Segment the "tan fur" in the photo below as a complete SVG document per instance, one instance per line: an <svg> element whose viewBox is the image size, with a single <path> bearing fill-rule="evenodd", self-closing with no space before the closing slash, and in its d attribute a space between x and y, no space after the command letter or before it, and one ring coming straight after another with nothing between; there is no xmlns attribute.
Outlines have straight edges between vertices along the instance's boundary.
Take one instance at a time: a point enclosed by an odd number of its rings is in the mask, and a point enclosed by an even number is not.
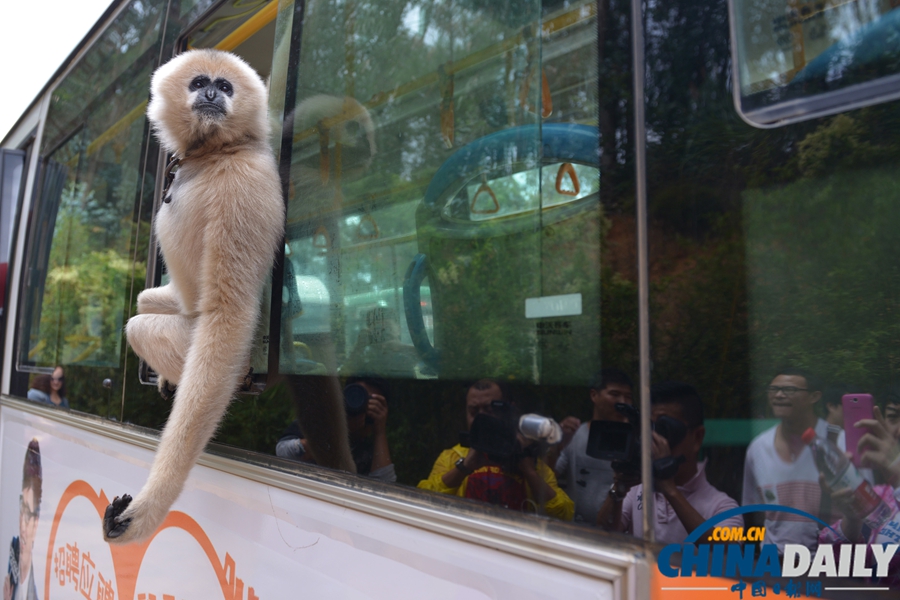
<svg viewBox="0 0 900 600"><path fill-rule="evenodd" d="M127 340L161 377L178 386L172 411L164 430L146 485L115 522L131 521L124 533L108 542L127 543L145 540L157 529L180 493L194 463L214 433L247 368L252 338L259 315L258 302L264 281L283 236L284 207L277 168L268 141L266 88L255 72L235 55L211 50L195 50L179 55L158 69L152 79L148 117L164 149L183 159L171 189L172 202L162 204L155 220L155 229L171 280L167 286L146 290L138 296L138 313L126 325ZM190 81L196 76L225 77L235 89L223 118L202 118L192 108L195 95L189 88Z"/></svg>

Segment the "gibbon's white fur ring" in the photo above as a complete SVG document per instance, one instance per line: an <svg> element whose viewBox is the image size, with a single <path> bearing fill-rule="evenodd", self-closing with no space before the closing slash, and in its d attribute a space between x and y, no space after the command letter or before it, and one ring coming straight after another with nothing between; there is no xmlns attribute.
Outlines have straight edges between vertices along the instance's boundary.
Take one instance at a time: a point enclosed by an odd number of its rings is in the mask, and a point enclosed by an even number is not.
<svg viewBox="0 0 900 600"><path fill-rule="evenodd" d="M169 202L161 204L153 225L171 281L167 285L143 291L137 298L138 314L127 321L126 336L134 351L158 373L162 384L177 384L173 408L164 429L146 484L133 500L125 495L115 498L103 518L104 538L113 543L142 542L154 533L181 492L189 472L216 429L247 370L252 341L259 314L259 297L284 232L284 205L278 172L269 141L266 86L252 68L237 56L217 50L193 50L176 56L153 74L147 116L163 148L181 161L169 191Z"/></svg>

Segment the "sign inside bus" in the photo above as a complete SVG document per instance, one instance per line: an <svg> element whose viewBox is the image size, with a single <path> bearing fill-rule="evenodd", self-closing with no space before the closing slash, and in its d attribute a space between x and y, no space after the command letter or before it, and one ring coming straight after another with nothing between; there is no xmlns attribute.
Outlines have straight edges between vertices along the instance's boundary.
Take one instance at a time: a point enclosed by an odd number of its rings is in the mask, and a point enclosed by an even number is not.
<svg viewBox="0 0 900 600"><path fill-rule="evenodd" d="M47 600L55 598L82 597L92 600L181 600L189 595L196 598L196 573L184 574L192 581L191 590L187 592L178 589L179 576L172 576L166 580L170 589L142 589L139 576L148 550L166 529L177 529L191 537L209 561L215 581L211 577L204 598L228 600L260 600L254 589L237 576L237 565L231 555L226 552L222 560L204 530L194 519L182 512L172 511L154 536L145 543L120 546L103 543L94 544L78 539L63 539L58 533L67 509L76 499L84 499L91 503L99 516L95 530L99 531L99 524L109 500L102 490L98 493L86 481L78 480L71 483L62 494L54 515L48 544L43 597ZM111 555L112 573L101 565L111 562L98 560L99 552L107 552Z"/></svg>

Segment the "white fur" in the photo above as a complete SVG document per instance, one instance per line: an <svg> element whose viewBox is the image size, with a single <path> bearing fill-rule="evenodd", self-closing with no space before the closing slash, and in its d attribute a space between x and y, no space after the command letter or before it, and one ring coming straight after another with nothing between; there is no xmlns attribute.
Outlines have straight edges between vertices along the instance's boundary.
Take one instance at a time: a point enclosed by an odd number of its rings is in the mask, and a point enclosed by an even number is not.
<svg viewBox="0 0 900 600"><path fill-rule="evenodd" d="M158 69L153 76L148 116L163 147L183 159L171 189L171 203L162 204L153 225L171 278L169 285L143 291L138 298L138 314L126 324L127 339L134 349L163 379L178 385L174 403L147 482L117 521L132 520L123 534L107 540L114 543L138 542L149 537L159 527L183 487L191 469L217 427L235 393L239 378L246 373L262 287L283 236L284 208L278 172L268 141L266 88L256 73L240 59L224 52L201 50L183 53ZM198 74L229 79L235 92L226 102L227 114L220 119L199 118L192 109L194 95L187 87Z"/></svg>

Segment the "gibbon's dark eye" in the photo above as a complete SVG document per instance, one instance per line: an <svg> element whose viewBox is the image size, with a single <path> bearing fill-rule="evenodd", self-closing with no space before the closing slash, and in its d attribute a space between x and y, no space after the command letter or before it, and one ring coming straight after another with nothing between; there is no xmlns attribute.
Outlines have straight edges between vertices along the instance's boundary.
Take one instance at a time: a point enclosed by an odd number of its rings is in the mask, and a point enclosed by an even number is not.
<svg viewBox="0 0 900 600"><path fill-rule="evenodd" d="M191 82L189 86L189 90L196 91L202 89L208 85L210 81L208 77L202 75L194 78Z"/></svg>
<svg viewBox="0 0 900 600"><path fill-rule="evenodd" d="M223 93L229 97L233 95L233 88L229 81L222 78L218 78L215 82L217 88Z"/></svg>

